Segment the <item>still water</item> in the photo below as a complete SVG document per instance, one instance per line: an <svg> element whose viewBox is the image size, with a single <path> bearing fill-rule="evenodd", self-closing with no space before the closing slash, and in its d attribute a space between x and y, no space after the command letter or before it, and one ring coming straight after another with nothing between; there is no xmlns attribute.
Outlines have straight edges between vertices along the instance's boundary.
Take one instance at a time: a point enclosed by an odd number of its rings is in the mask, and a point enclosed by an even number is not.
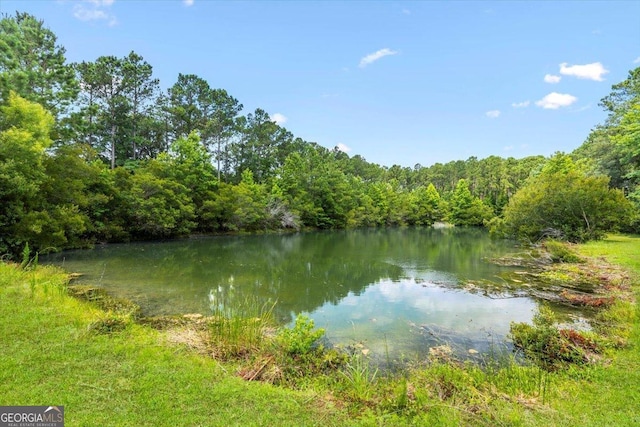
<svg viewBox="0 0 640 427"><path fill-rule="evenodd" d="M398 359L424 358L431 347L447 343L460 355L479 354L504 344L511 322L530 322L538 303L534 298L509 291L497 292L511 268L489 263L488 259L516 251L513 241L493 240L482 230L453 228L429 229L386 229L319 232L276 235L207 237L165 242L123 244L99 246L92 250L66 252L49 257L46 261L82 274L81 282L105 287L112 295L130 299L139 304L146 315L198 313L206 315L222 303L228 306L251 297L262 302L275 301L274 315L281 325L289 324L301 312L314 320L317 327L325 327L328 340L333 344L365 346L374 356ZM492 294L470 283L492 283Z"/></svg>

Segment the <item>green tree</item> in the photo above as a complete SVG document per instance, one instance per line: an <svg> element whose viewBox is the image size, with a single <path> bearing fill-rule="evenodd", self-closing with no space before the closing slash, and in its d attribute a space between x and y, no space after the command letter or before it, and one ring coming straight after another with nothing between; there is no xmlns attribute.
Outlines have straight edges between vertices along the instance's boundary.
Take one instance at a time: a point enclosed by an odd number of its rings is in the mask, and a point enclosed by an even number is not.
<svg viewBox="0 0 640 427"><path fill-rule="evenodd" d="M150 160L142 167L136 169L132 175L124 168L118 168L115 173L120 176L116 180L122 201L119 207L118 217L125 219L126 229L130 235L137 239L146 238L163 238L187 235L195 229L195 208L190 196L190 190L182 184L174 180L166 178L166 165L157 160Z"/></svg>
<svg viewBox="0 0 640 427"><path fill-rule="evenodd" d="M174 140L180 137L185 137L194 131L198 131L202 139L202 142L206 147L209 141L205 133L208 126L209 118L214 109L214 92L207 81L193 74L179 74L177 82L168 90L168 111Z"/></svg>
<svg viewBox="0 0 640 427"><path fill-rule="evenodd" d="M90 103L87 105L88 111L89 128L88 143L100 152L108 153L112 170L115 166L118 152L126 151L122 135L126 133L126 122L125 118L129 113L130 109L126 96L129 90L129 82L124 77L124 61L114 56L101 56L93 63L82 63L78 65L79 76L83 90L87 92L85 99ZM94 143L94 128L96 131L95 138L99 143ZM97 123L94 126L94 119Z"/></svg>
<svg viewBox="0 0 640 427"><path fill-rule="evenodd" d="M0 201L0 253L18 253L25 244L41 231L35 224L32 231L26 226L24 219L29 212L40 209L42 203L40 189L46 178L44 162L47 148L51 146L50 134L54 121L52 116L40 105L29 101L21 97L14 92L10 92L7 100L0 108Z"/></svg>
<svg viewBox="0 0 640 427"><path fill-rule="evenodd" d="M210 214L204 212L211 209L210 205L205 208L207 202L216 198L215 194L218 188L218 184L212 164L210 155L201 143L197 132L192 132L186 138L181 137L173 142L169 152L161 154L158 158L159 164L163 166L162 171L157 173L167 179L177 182L190 190L189 196L194 206L198 228L203 231L213 231L217 226L217 222L212 224L204 218Z"/></svg>
<svg viewBox="0 0 640 427"><path fill-rule="evenodd" d="M237 230L255 231L267 228L269 218L267 208L268 193L264 185L255 182L251 171L247 170L242 174L240 183L236 185L221 183L217 198L208 205L209 211L212 218L215 216L220 228L224 230L239 231Z"/></svg>
<svg viewBox="0 0 640 427"><path fill-rule="evenodd" d="M611 177L610 185L623 190L636 205L636 217L640 217L640 161L640 66L629 72L627 79L612 86L612 92L602 99L600 105L608 112L608 116L604 124L597 126L590 134L586 141L572 154L578 159L585 159L591 166L592 172L605 174ZM630 228L636 231L640 230L640 221Z"/></svg>
<svg viewBox="0 0 640 427"><path fill-rule="evenodd" d="M609 114L607 121L608 126L616 125L627 112L630 109L640 101L640 66L629 72L628 78L619 83L613 85L611 93L602 99L599 105L605 109Z"/></svg>
<svg viewBox="0 0 640 427"><path fill-rule="evenodd" d="M147 142L143 135L145 135L145 125L149 125L149 121L142 119L149 116L159 89L159 80L152 77L153 72L152 66L145 61L141 56L132 51L128 56L123 59L122 70L123 75L122 77L125 90L125 96L130 107L129 118L131 124L129 127L130 131L131 149L131 156L134 161L139 157L139 151L141 147L145 146Z"/></svg>
<svg viewBox="0 0 640 427"><path fill-rule="evenodd" d="M75 65L82 88L81 99L83 108L74 113L68 121L69 126L77 137L108 157L112 168L118 165L122 165L128 161L146 157L153 157L157 152L158 143L162 144L164 130L154 117L158 87L158 80L152 77L152 67L138 54L132 52L122 59L111 56L101 56L94 62L84 62Z"/></svg>
<svg viewBox="0 0 640 427"><path fill-rule="evenodd" d="M492 209L477 197L472 196L467 180L461 179L458 182L449 202L449 221L455 225L470 226L480 226L486 221L490 220L494 215Z"/></svg>
<svg viewBox="0 0 640 427"><path fill-rule="evenodd" d="M215 158L217 162L218 180L220 182L223 162L228 164L228 145L231 139L238 130L237 121L237 116L243 107L238 100L229 95L224 89L214 89L213 94L214 108L208 119L205 134L210 137L215 147Z"/></svg>
<svg viewBox="0 0 640 427"><path fill-rule="evenodd" d="M338 168L338 163L329 151L319 146L308 145L302 153L296 151L288 155L282 168L278 170L278 177L276 182L283 195L286 207L293 214L300 219L305 226L323 228L341 228L353 225L356 214L356 200L352 181Z"/></svg>
<svg viewBox="0 0 640 427"><path fill-rule="evenodd" d="M585 173L584 169L572 162L569 156L562 154L557 154L551 158L538 175L530 178L526 185L515 194L505 209L504 218L507 234L536 241L544 237L562 238L575 242L582 242L603 237L606 232L613 230L629 218L631 206L620 190L610 189L608 185L609 179L604 176L590 176Z"/></svg>
<svg viewBox="0 0 640 427"><path fill-rule="evenodd" d="M25 99L35 102L41 105L56 117L65 112L76 98L78 91L78 86L73 69L70 65L66 64L65 49L56 43L58 38L52 31L45 27L42 21L27 13L17 12L15 16L5 16L0 21L0 93L4 99L9 95L9 91L14 91Z"/></svg>
<svg viewBox="0 0 640 427"><path fill-rule="evenodd" d="M236 164L235 166L236 174L241 174L247 169L252 171L255 180L262 183L266 182L274 176L275 172L283 163L289 152L288 148L293 142L292 134L275 123L263 109L257 109L252 113L248 114L245 120L240 120L240 139L233 146Z"/></svg>
<svg viewBox="0 0 640 427"><path fill-rule="evenodd" d="M411 212L410 216L411 218L410 222L412 225L427 226L433 225L434 223L442 218L440 210L441 208L441 198L434 185L430 183L427 187L421 186L412 191L410 205Z"/></svg>

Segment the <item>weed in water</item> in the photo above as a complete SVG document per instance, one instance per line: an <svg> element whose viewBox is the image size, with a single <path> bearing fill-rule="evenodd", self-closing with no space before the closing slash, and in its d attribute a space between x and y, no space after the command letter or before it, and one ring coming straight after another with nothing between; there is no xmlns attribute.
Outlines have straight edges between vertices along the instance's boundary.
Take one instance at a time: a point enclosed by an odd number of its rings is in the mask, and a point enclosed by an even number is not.
<svg viewBox="0 0 640 427"><path fill-rule="evenodd" d="M533 319L533 325L522 323L511 323L510 334L515 346L523 351L526 357L548 370L555 370L567 363L584 364L590 362L589 354L600 351L595 340L577 331L560 330L556 325L555 313L547 306L543 305Z"/></svg>
<svg viewBox="0 0 640 427"><path fill-rule="evenodd" d="M277 340L285 351L292 355L304 355L309 353L313 348L317 341L323 337L325 333L324 329L320 328L315 330L314 321L305 315L299 314L296 318L294 328L285 328L280 330L277 336Z"/></svg>

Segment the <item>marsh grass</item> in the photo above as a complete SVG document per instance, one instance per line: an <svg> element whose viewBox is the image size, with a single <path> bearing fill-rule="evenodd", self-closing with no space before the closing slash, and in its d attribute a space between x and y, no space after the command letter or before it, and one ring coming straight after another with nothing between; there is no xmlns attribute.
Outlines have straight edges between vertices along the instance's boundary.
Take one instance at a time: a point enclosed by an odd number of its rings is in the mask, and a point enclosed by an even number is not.
<svg viewBox="0 0 640 427"><path fill-rule="evenodd" d="M242 300L234 302L233 306L221 304L215 306L212 315L207 322L210 335L210 342L217 356L222 359L247 356L260 351L268 341L265 337L266 332L274 327L273 310L276 304L270 301L264 302L252 297L247 297Z"/></svg>

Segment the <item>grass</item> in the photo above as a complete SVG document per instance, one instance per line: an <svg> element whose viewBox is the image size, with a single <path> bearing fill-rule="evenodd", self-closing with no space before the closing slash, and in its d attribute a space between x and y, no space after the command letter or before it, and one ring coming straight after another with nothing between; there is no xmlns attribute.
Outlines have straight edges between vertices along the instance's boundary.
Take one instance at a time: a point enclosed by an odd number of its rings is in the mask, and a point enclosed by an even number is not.
<svg viewBox="0 0 640 427"><path fill-rule="evenodd" d="M615 426L640 425L640 338L638 308L633 301L620 301L603 311L602 320L626 333L626 347L612 350L601 363L549 372L533 364L522 365L513 355L498 349L480 365L441 360L396 373L375 371L359 353L345 358L312 343L320 334L303 318L295 329L272 334L274 339L257 342L258 330L264 328L271 308L248 304L260 310L247 312L234 323L227 323L228 315L223 309L203 331L218 337L228 334L224 340L228 353L239 353L240 358L216 357L216 352L202 351L186 342L171 340L166 330L153 329L137 320L137 311L123 303L109 303L85 289L73 289L74 294L91 295L92 303L68 295L67 274L52 268L0 264L0 405L65 405L67 426L262 425L305 426L309 425L558 426ZM581 257L604 256L640 275L640 237L613 236L606 240L577 247ZM264 375L261 381L252 381L268 370L280 370L279 375ZM220 343L209 339L209 343L223 349ZM634 290L637 299L639 286L636 278Z"/></svg>
<svg viewBox="0 0 640 427"><path fill-rule="evenodd" d="M557 413L557 425L606 426L625 426L640 425L640 358L640 309L636 302L621 302L607 312L612 322L628 326L629 341L627 347L614 353L610 364L594 366L583 370L564 373L558 385L558 393L562 398L557 400L553 405ZM640 288L637 281L640 276L640 237L615 235L602 241L592 242L579 247L580 255L595 257L603 256L610 261L625 267L635 275L635 301L640 301Z"/></svg>
<svg viewBox="0 0 640 427"><path fill-rule="evenodd" d="M219 358L232 358L250 354L259 350L264 339L264 330L273 325L273 313L274 303L260 304L255 298L248 298L231 308L222 303L214 306L212 318L208 323L210 335Z"/></svg>
<svg viewBox="0 0 640 427"><path fill-rule="evenodd" d="M51 268L40 268L35 271L22 271L14 265L0 264L0 338L0 405L64 405L67 426L91 426L236 425L341 425L344 418L310 391L294 391L256 382L243 381L214 359L199 356L185 348L167 345L159 332L131 322L121 331L114 333L100 333L90 329L93 323L111 315L58 291L66 286L66 276ZM32 294L30 289L34 279L37 284Z"/></svg>

